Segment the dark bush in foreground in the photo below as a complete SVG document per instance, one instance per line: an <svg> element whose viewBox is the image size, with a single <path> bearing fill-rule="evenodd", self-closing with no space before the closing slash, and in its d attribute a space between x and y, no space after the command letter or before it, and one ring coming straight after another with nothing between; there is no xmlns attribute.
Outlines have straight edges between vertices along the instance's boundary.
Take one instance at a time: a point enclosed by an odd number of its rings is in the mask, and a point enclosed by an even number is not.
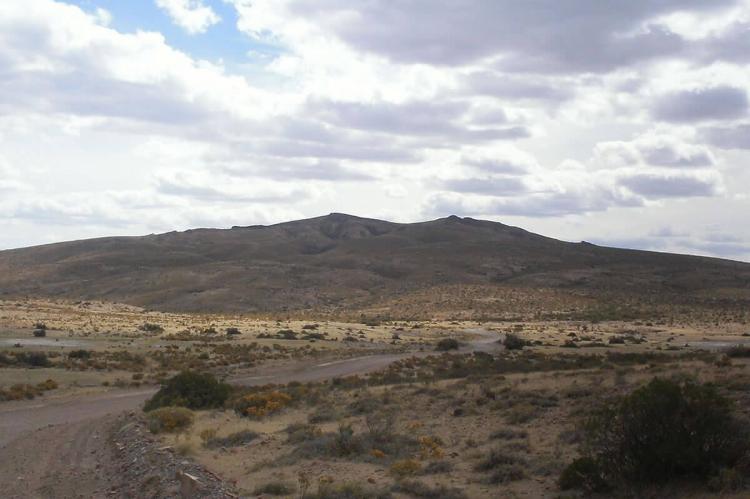
<svg viewBox="0 0 750 499"><path fill-rule="evenodd" d="M436 350L441 351L457 350L459 348L459 344L457 340L452 338L447 338L441 340L437 343Z"/></svg>
<svg viewBox="0 0 750 499"><path fill-rule="evenodd" d="M591 492L604 492L609 489L609 485L602 475L602 470L594 459L590 457L582 457L575 460L563 470L558 482L561 490L579 489Z"/></svg>
<svg viewBox="0 0 750 499"><path fill-rule="evenodd" d="M507 350L518 350L522 349L530 343L519 336L512 333L508 333L503 341L503 344Z"/></svg>
<svg viewBox="0 0 750 499"><path fill-rule="evenodd" d="M731 468L737 464L749 448L747 434L734 416L730 401L718 394L713 386L688 382L681 384L666 380L654 379L647 385L599 411L588 422L585 429L585 459L577 461L567 468L561 478L561 485L576 487L574 477L581 480L580 486L593 489L600 479L609 483L658 484L682 478L706 480L722 469Z"/></svg>
<svg viewBox="0 0 750 499"><path fill-rule="evenodd" d="M222 406L229 397L231 390L231 386L220 382L212 375L208 373L200 373L192 371L185 371L168 380L152 398L146 402L144 410L148 411L167 406L177 406L198 409L217 408Z"/></svg>

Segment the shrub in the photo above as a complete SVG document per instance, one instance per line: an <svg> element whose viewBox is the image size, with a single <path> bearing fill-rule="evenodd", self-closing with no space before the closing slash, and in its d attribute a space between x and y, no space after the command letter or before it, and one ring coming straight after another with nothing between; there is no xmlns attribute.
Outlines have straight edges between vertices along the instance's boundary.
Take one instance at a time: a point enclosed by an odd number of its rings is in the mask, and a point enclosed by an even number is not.
<svg viewBox="0 0 750 499"><path fill-rule="evenodd" d="M42 352L22 352L17 354L16 355L16 362L20 364L24 364L33 367L47 367L51 365L51 364L46 354Z"/></svg>
<svg viewBox="0 0 750 499"><path fill-rule="evenodd" d="M503 449L494 449L474 467L476 471L492 472L489 478L489 483L498 484L502 484L523 479L526 475L524 468L527 464L524 459Z"/></svg>
<svg viewBox="0 0 750 499"><path fill-rule="evenodd" d="M225 437L208 436L204 442L204 446L209 449L243 447L260 436L255 432L248 430L238 431Z"/></svg>
<svg viewBox="0 0 750 499"><path fill-rule="evenodd" d="M168 433L184 431L192 425L194 418L193 412L182 407L164 407L153 410L148 413L148 424L149 430L153 433Z"/></svg>
<svg viewBox="0 0 750 499"><path fill-rule="evenodd" d="M437 343L436 350L439 351L445 351L456 350L459 348L459 344L457 340L453 338L446 338L441 340Z"/></svg>
<svg viewBox="0 0 750 499"><path fill-rule="evenodd" d="M425 475L430 475L446 473L450 473L453 469L453 465L448 461L433 461L426 465L422 470L420 474Z"/></svg>
<svg viewBox="0 0 750 499"><path fill-rule="evenodd" d="M387 491L367 488L355 483L348 483L339 485L335 485L328 483L320 483L317 493L303 494L303 499L389 499L393 496Z"/></svg>
<svg viewBox="0 0 750 499"><path fill-rule="evenodd" d="M746 358L750 357L750 347L743 345L736 345L727 349L725 353L728 357L735 358Z"/></svg>
<svg viewBox="0 0 750 499"><path fill-rule="evenodd" d="M294 494L296 488L292 485L287 483L281 482L271 482L255 488L253 492L254 495L262 495L264 494L276 496L288 496Z"/></svg>
<svg viewBox="0 0 750 499"><path fill-rule="evenodd" d="M67 356L71 359L88 359L92 356L92 352L86 350L80 349L81 350L77 350L71 351Z"/></svg>
<svg viewBox="0 0 750 499"><path fill-rule="evenodd" d="M603 476L600 468L594 459L587 457L582 457L575 460L563 470L559 479L558 483L561 490L580 489L590 493L593 492L605 492L609 489L609 485Z"/></svg>
<svg viewBox="0 0 750 499"><path fill-rule="evenodd" d="M432 487L422 482L415 480L403 480L394 485L393 490L397 492L403 493L414 497L428 499L463 499L467 497L465 493L456 488L450 488L440 485Z"/></svg>
<svg viewBox="0 0 750 499"><path fill-rule="evenodd" d="M41 391L48 391L53 390L58 388L58 383L51 379L47 379L47 380L38 384L37 383L37 388Z"/></svg>
<svg viewBox="0 0 750 499"><path fill-rule="evenodd" d="M421 466L419 462L415 460L411 459L407 459L394 462L390 468L390 473L397 478L401 478L419 473L421 470Z"/></svg>
<svg viewBox="0 0 750 499"><path fill-rule="evenodd" d="M291 403L292 397L283 392L277 391L270 391L268 392L253 393L242 397L235 402L234 409L238 415L253 418L261 418L279 412Z"/></svg>
<svg viewBox="0 0 750 499"><path fill-rule="evenodd" d="M150 323L147 322L137 328L141 331L152 333L159 334L164 332L164 328L162 326L158 324Z"/></svg>
<svg viewBox="0 0 750 499"><path fill-rule="evenodd" d="M718 394L713 386L687 382L682 384L656 378L647 385L598 411L590 418L585 427L585 446L587 461L579 462L572 472L581 472L582 467L591 476L591 462L595 463L602 477L611 482L622 481L632 483L663 483L678 478L698 478L704 480L722 468L731 468L744 456L749 448L747 434L734 416L730 401Z"/></svg>
<svg viewBox="0 0 750 499"><path fill-rule="evenodd" d="M507 350L521 350L530 343L517 335L512 333L507 333L504 340L503 339L503 344Z"/></svg>
<svg viewBox="0 0 750 499"><path fill-rule="evenodd" d="M319 427L311 424L306 424L296 423L288 426L285 430L288 436L287 441L293 444L297 444L302 442L309 441L321 436L322 432Z"/></svg>
<svg viewBox="0 0 750 499"><path fill-rule="evenodd" d="M280 339L295 340L297 339L297 333L291 330L287 329L283 330L281 330L277 332L276 337Z"/></svg>
<svg viewBox="0 0 750 499"><path fill-rule="evenodd" d="M242 333L241 332L238 328L234 327L230 327L225 330L227 336L239 335Z"/></svg>
<svg viewBox="0 0 750 499"><path fill-rule="evenodd" d="M145 405L144 410L148 411L167 406L178 406L196 409L217 408L222 406L229 397L231 390L231 386L220 382L212 375L208 373L200 373L192 371L185 371L168 380L162 387Z"/></svg>

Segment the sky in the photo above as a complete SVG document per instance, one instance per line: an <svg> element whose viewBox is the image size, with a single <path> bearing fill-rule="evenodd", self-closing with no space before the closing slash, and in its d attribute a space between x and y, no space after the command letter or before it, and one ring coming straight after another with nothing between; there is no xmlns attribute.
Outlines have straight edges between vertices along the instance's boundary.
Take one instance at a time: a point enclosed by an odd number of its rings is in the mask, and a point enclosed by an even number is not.
<svg viewBox="0 0 750 499"><path fill-rule="evenodd" d="M111 235L138 235L201 227L268 224L338 212L399 222L422 221L455 214L498 221L560 239L635 248L706 255L750 261L750 0L403 0L1 0L0 5L0 249Z"/></svg>

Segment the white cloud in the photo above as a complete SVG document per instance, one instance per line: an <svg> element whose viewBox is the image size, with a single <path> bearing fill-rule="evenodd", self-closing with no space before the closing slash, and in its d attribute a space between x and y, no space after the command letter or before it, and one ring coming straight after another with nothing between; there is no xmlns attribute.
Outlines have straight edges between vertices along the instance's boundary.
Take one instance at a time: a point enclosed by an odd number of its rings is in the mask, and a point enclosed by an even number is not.
<svg viewBox="0 0 750 499"><path fill-rule="evenodd" d="M118 19L95 7L88 13L71 4L50 0L5 0L0 3L0 149L10 168L0 166L0 246L111 233L140 233L208 225L249 225L338 211L415 221L429 215L456 212L496 218L561 237L589 236L599 230L612 240L652 230L651 219L668 228L687 215L736 230L750 241L750 228L734 219L743 187L750 184L748 132L750 77L746 30L750 6L745 0L647 0L640 2L586 0L563 10L555 0L531 2L469 0L455 13L449 1L227 0L237 11L239 24L219 23L212 30L240 30L230 35L249 37L263 56L237 60L237 52L209 62L170 44L162 33L139 30L118 32ZM203 32L219 21L210 1L158 1L165 12L190 33ZM696 244L708 238L693 232Z"/></svg>
<svg viewBox="0 0 750 499"><path fill-rule="evenodd" d="M162 9L168 14L175 24L181 27L190 34L196 34L203 33L212 26L220 22L221 18L216 13L213 9L207 6L200 0L155 0L158 7Z"/></svg>

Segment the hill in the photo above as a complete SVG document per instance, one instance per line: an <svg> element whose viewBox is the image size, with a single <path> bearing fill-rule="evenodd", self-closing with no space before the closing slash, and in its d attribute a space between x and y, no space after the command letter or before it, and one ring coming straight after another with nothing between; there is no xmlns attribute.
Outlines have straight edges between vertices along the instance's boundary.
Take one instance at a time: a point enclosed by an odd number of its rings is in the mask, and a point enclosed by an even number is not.
<svg viewBox="0 0 750 499"><path fill-rule="evenodd" d="M268 226L235 227L231 229L200 229L139 237L113 237L54 244L0 252L0 297L40 296L82 300L109 300L169 311L249 312L289 310L354 310L377 307L403 297L426 296L431 289L454 289L471 286L481 290L555 290L558 294L591 297L602 295L668 297L710 297L735 290L745 297L750 287L750 264L712 258L600 247L592 244L563 242L499 223L453 216L421 223L401 224L334 213L326 216Z"/></svg>

